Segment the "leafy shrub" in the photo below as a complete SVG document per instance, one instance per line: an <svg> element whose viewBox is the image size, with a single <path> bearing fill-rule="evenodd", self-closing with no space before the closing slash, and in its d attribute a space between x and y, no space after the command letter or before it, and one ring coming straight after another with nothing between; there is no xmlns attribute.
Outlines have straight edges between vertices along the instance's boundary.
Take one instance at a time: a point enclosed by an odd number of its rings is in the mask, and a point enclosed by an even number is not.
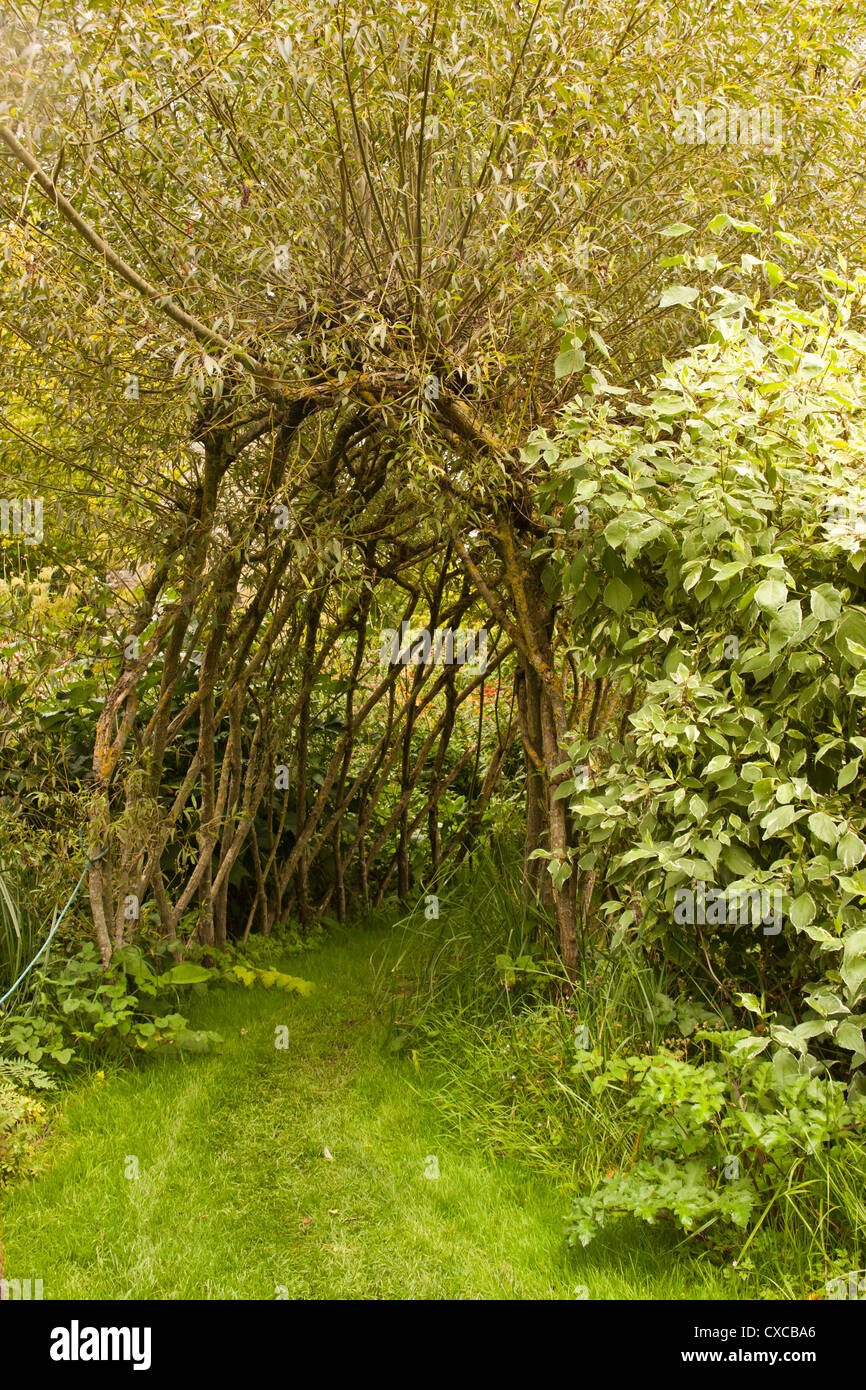
<svg viewBox="0 0 866 1390"><path fill-rule="evenodd" d="M254 966L270 964L285 956L302 954L319 949L326 936L321 924L311 925L302 935L299 924L289 921L274 927L268 936L253 934L243 946L228 942L220 955L228 960Z"/></svg>
<svg viewBox="0 0 866 1390"><path fill-rule="evenodd" d="M713 1042L721 1048L724 1061L689 1062L672 1051L609 1060L605 1066L596 1051L587 1052L573 1068L573 1074L588 1084L593 1097L609 1091L628 1096L626 1107L639 1127L635 1161L629 1169L608 1175L590 1195L575 1199L568 1225L570 1240L586 1246L601 1231L609 1214L631 1214L646 1222L672 1221L688 1233L709 1231L724 1241L731 1227L745 1229L758 1215L771 1225L784 1203L787 1191L805 1177L821 1178L816 1162L824 1152L861 1128L866 1120L866 1102L846 1099L844 1084L800 1070L782 1049L773 1061L746 1061L735 1045L749 1034L740 1031L696 1033L695 1038Z"/></svg>
<svg viewBox="0 0 866 1390"><path fill-rule="evenodd" d="M94 945L89 942L69 958L55 958L41 974L26 1012L11 1013L4 1019L0 1036L0 1053L16 1055L37 1064L65 1067L71 1062L153 1050L174 1045L186 1050L203 1051L220 1042L219 1036L190 1030L186 1017L168 1006L166 995L195 980L172 977L170 970L160 977L135 946L116 952L109 970L104 972Z"/></svg>
<svg viewBox="0 0 866 1390"><path fill-rule="evenodd" d="M95 945L89 941L71 956L53 958L36 979L26 1011L7 1014L0 1026L0 1057L14 1055L36 1064L61 1067L98 1057L102 1059L176 1047L187 1052L208 1052L220 1047L223 1039L214 1031L190 1029L186 1016L176 1008L182 990L223 983L250 987L255 983L305 994L313 988L312 983L278 970L275 966L249 964L237 951L221 952L210 966L193 958L173 963L174 954L181 949L179 941L157 942L149 960L140 946L128 945L114 952L109 970L103 970Z"/></svg>
<svg viewBox="0 0 866 1390"><path fill-rule="evenodd" d="M863 277L812 314L778 301L759 311L724 290L709 322L712 340L667 370L641 404L568 409L556 440L539 435L533 445L552 465L543 508L561 507L561 528L547 578L569 614L579 674L612 682L619 699L615 724L569 748L576 775L565 788L580 843L573 856L581 873L596 876L595 920L599 937L606 918L614 947L630 937L656 952L675 971L699 971L721 999L767 1021L762 1033L741 1043L752 1054L775 1042L800 1057L810 1053L839 1077L864 1066L866 1009L866 821L861 700L866 694L866 476L866 339L848 326L851 300ZM710 890L715 911L677 921L677 901ZM743 904L761 901L751 926L743 925ZM764 920L773 894L780 905L778 925ZM739 927L731 929L731 906L739 904Z"/></svg>
<svg viewBox="0 0 866 1390"><path fill-rule="evenodd" d="M264 968L247 965L241 962L236 962L225 967L228 979L236 980L249 988L258 983L267 988L275 988L307 995L314 989L313 983L280 971L274 966Z"/></svg>

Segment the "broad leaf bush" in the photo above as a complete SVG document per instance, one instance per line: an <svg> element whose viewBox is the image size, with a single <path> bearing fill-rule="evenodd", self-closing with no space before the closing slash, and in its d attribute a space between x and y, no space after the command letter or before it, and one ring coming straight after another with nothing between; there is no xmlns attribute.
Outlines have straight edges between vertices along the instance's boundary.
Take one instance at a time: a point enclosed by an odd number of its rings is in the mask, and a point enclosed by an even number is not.
<svg viewBox="0 0 866 1390"><path fill-rule="evenodd" d="M172 964L180 942L157 942L148 958L141 947L129 945L115 951L109 970L104 971L93 943L88 942L68 957L57 956L40 973L25 1008L15 1012L11 1004L0 1028L0 1065L4 1056L26 1059L29 1064L61 1068L95 1058L117 1058L176 1047L186 1052L208 1052L221 1047L222 1037L216 1032L191 1028L185 1014L177 1010L181 991L219 984L271 987L304 995L313 990L313 983L281 971L273 964L262 965L245 961L237 950L220 953L209 966L190 958Z"/></svg>
<svg viewBox="0 0 866 1390"><path fill-rule="evenodd" d="M829 1145L842 1142L864 1122L864 1100L847 1103L843 1083L802 1074L787 1053L779 1052L775 1063L747 1060L735 1047L747 1034L739 1032L698 1032L695 1038L714 1042L722 1052L723 1061L702 1060L698 1065L668 1050L653 1055L618 1058L603 1064L598 1054L591 1051L572 1068L574 1076L589 1084L593 1097L611 1090L628 1097L625 1106L639 1124L636 1161L627 1171L606 1176L590 1195L575 1199L568 1225L570 1240L586 1246L602 1230L609 1215L630 1213L649 1223L672 1222L691 1235L713 1226L716 1238L724 1238L730 1227L744 1229L755 1216L780 1218L786 1191L805 1177L820 1181L819 1158Z"/></svg>
<svg viewBox="0 0 866 1390"><path fill-rule="evenodd" d="M190 1029L187 1018L176 1009L179 988L208 980L211 973L196 965L181 964L159 975L138 947L126 947L115 953L110 970L104 971L93 943L88 942L69 957L56 957L42 973L25 1010L5 1014L0 1033L0 1055L21 1057L36 1065L61 1068L97 1057L102 1059L175 1046L191 1051L208 1051L222 1042L218 1034Z"/></svg>
<svg viewBox="0 0 866 1390"><path fill-rule="evenodd" d="M568 753L573 775L564 786L580 843L572 853L582 871L596 874L595 929L615 948L632 936L676 967L700 968L717 999L752 1013L757 1030L736 1044L746 1056L781 1049L802 1060L803 1071L847 1078L866 1062L866 933L862 910L866 895L862 704L866 691L866 387L863 336L847 327L851 303L866 282L831 277L835 293L812 313L779 299L762 308L720 289L708 321L711 340L667 368L647 397L627 404L581 400L566 408L556 437L538 434L532 445L550 464L541 502L558 523L547 579L565 609L578 673L611 681L621 702L618 736L573 740ZM762 899L763 923L731 926L729 906ZM715 904L685 925L674 912L686 891ZM765 913L772 902L782 905L779 922Z"/></svg>

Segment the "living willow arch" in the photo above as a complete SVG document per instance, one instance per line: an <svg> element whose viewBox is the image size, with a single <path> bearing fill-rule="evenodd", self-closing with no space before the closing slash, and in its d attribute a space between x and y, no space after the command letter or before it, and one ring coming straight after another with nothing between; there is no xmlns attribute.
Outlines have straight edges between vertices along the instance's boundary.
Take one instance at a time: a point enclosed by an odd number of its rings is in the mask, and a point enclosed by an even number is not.
<svg viewBox="0 0 866 1390"><path fill-rule="evenodd" d="M551 899L565 966L574 973L595 890L560 795L564 753L573 730L623 729L629 712L605 676L603 652L587 676L571 662L544 564L564 519L541 514L535 492L544 452L524 445L578 391L617 400L617 380L637 383L699 330L686 314L659 311L677 237L718 208L748 216L766 188L767 237L785 220L781 251L808 274L816 249L795 232L813 222L816 198L831 199L840 244L862 236L862 208L849 175L858 79L846 41L853 5L778 16L774 6L509 4L496 7L477 5L242 4L128 9L73 25L55 3L10 24L4 124L4 254L14 273L4 293L17 398L29 407L10 428L18 445L51 457L50 490L104 487L131 570L102 657L108 685L95 732L88 817L90 844L111 851L90 868L90 907L103 960L136 929L138 906L152 900L167 936L192 928L204 944L227 938L232 878L243 859L255 880L239 931L266 930L286 912L347 914L350 897L411 892L413 847L427 834L426 884L465 849L514 749L523 757L525 794L524 893ZM711 148L674 139L683 89L713 82L718 71L736 75L752 103L774 102L790 138L777 149ZM382 662L382 633L413 627L489 632L488 666ZM735 222L725 257L703 268L734 292L749 291L748 226ZM471 768L465 817L442 844L439 807ZM829 128L801 97L805 86L843 113ZM821 144L820 191L800 155L810 139ZM453 731L470 708L477 735L456 755Z"/></svg>

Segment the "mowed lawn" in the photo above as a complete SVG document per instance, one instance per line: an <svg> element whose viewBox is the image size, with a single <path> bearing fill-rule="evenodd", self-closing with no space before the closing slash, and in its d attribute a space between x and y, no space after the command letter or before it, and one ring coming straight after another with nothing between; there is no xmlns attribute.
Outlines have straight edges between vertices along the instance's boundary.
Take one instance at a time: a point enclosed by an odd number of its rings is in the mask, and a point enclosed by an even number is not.
<svg viewBox="0 0 866 1390"><path fill-rule="evenodd" d="M569 1251L562 1232L570 1195L513 1163L496 1162L446 1131L424 1094L425 1085L442 1084L382 1052L383 1030L373 1007L371 954L381 946L381 933L338 932L321 950L288 960L285 968L317 984L306 998L256 987L219 989L192 1004L194 1024L221 1032L225 1049L213 1056L168 1056L92 1080L67 1095L52 1137L44 1173L4 1194L1 1232L8 1278L42 1278L45 1299L672 1299L731 1296L720 1275L674 1250L670 1237L629 1224L587 1251Z"/></svg>

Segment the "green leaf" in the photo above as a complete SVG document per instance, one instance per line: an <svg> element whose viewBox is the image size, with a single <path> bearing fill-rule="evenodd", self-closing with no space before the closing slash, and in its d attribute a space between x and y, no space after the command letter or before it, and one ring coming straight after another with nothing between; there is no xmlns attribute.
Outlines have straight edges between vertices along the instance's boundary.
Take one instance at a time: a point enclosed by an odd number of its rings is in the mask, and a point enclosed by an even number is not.
<svg viewBox="0 0 866 1390"><path fill-rule="evenodd" d="M855 780L859 770L861 760L859 757L844 765L840 772L837 781L837 788L841 789L848 785Z"/></svg>
<svg viewBox="0 0 866 1390"><path fill-rule="evenodd" d="M570 336L563 340L561 350L554 362L554 373L557 381L582 369L585 364L585 355L580 348L576 337Z"/></svg>
<svg viewBox="0 0 866 1390"><path fill-rule="evenodd" d="M847 1014L851 1012L838 995L825 988L805 996L805 1000L809 1007L826 1019L839 1015Z"/></svg>
<svg viewBox="0 0 866 1390"><path fill-rule="evenodd" d="M786 603L788 590L784 582L778 579L768 578L756 587L754 598L756 602L763 610L777 612Z"/></svg>
<svg viewBox="0 0 866 1390"><path fill-rule="evenodd" d="M850 1003L855 1002L863 992L863 987L866 982L866 926L846 936L843 945L843 957L840 973L848 991Z"/></svg>
<svg viewBox="0 0 866 1390"><path fill-rule="evenodd" d="M750 1060L754 1059L770 1045L770 1037L764 1037L750 1036L752 1037L741 1038L734 1044L733 1053L739 1056L743 1055ZM753 995L742 996L754 999Z"/></svg>
<svg viewBox="0 0 866 1390"><path fill-rule="evenodd" d="M802 611L799 601L795 600L784 603L777 613L772 627L787 641L800 631L802 624Z"/></svg>
<svg viewBox="0 0 866 1390"><path fill-rule="evenodd" d="M866 844L854 833L848 831L838 842L836 846L836 852L845 868L851 869L861 862L866 852Z"/></svg>
<svg viewBox="0 0 866 1390"><path fill-rule="evenodd" d="M618 548L628 535L631 528L630 521L622 517L616 517L604 527L604 538L612 548Z"/></svg>
<svg viewBox="0 0 866 1390"><path fill-rule="evenodd" d="M689 805L690 812L694 820L699 823L703 822L707 814L708 807L706 803L699 795L695 794L690 798Z"/></svg>
<svg viewBox="0 0 866 1390"><path fill-rule="evenodd" d="M849 1051L866 1059L866 1047L864 1041L862 1029L857 1027L850 1019L843 1019L835 1033L835 1040L837 1044Z"/></svg>
<svg viewBox="0 0 866 1390"><path fill-rule="evenodd" d="M186 1029L178 1035L178 1042L182 1050L194 1053L209 1053L215 1048L219 1048L225 1039L218 1033L208 1030L194 1030Z"/></svg>
<svg viewBox="0 0 866 1390"><path fill-rule="evenodd" d="M752 873L754 865L750 856L741 846L734 844L724 848L722 855L722 861L733 873L740 877L744 877Z"/></svg>
<svg viewBox="0 0 866 1390"><path fill-rule="evenodd" d="M665 289L661 294L658 307L663 309L668 307L691 304L698 296L698 289L682 285L673 285Z"/></svg>
<svg viewBox="0 0 866 1390"><path fill-rule="evenodd" d="M287 991L300 993L302 995L307 995L315 989L314 983L299 977L295 977L273 969L273 978L269 980L265 978L265 972L262 973L262 982L266 984L274 984L278 988Z"/></svg>
<svg viewBox="0 0 866 1390"><path fill-rule="evenodd" d="M761 819L760 823L765 832L763 838L767 839L788 827L796 818L797 813L795 807L789 804L776 807Z"/></svg>
<svg viewBox="0 0 866 1390"><path fill-rule="evenodd" d="M214 972L207 968L192 962L182 962L160 975L160 984L185 985L204 983L210 979Z"/></svg>
<svg viewBox="0 0 866 1390"><path fill-rule="evenodd" d="M709 761L704 770L704 776L711 777L721 771L728 769L731 765L731 757L724 755L716 755Z"/></svg>
<svg viewBox="0 0 866 1390"><path fill-rule="evenodd" d="M747 564L746 559L740 559L720 564L714 563L714 572L713 577L716 582L724 582L740 574Z"/></svg>
<svg viewBox="0 0 866 1390"><path fill-rule="evenodd" d="M808 824L813 834L820 840L829 845L835 845L838 833L834 823L824 812L816 812L809 816Z"/></svg>
<svg viewBox="0 0 866 1390"><path fill-rule="evenodd" d="M834 621L840 616L842 599L840 592L829 584L822 584L812 591L810 598L810 605L813 615L821 622Z"/></svg>
<svg viewBox="0 0 866 1390"><path fill-rule="evenodd" d="M813 898L807 892L799 895L792 901L789 913L789 918L792 924L799 931L813 921L816 913L816 906Z"/></svg>
<svg viewBox="0 0 866 1390"><path fill-rule="evenodd" d="M866 614L859 608L847 608L841 620L835 636L835 644L841 656L849 665L859 668L863 666L866 658L859 653L866 648Z"/></svg>
<svg viewBox="0 0 866 1390"><path fill-rule="evenodd" d="M795 1032L781 1025L772 1025L770 1030L773 1040L785 1047L794 1049L798 1054L803 1055L806 1051L806 1041Z"/></svg>
<svg viewBox="0 0 866 1390"><path fill-rule="evenodd" d="M737 996L739 1004L744 1008L761 1016L762 1012L760 1003L754 993L742 993Z"/></svg>
<svg viewBox="0 0 866 1390"><path fill-rule="evenodd" d="M801 1074L799 1066L789 1051L781 1049L776 1052L772 1062L773 1070L777 1086L783 1090L798 1080Z"/></svg>
<svg viewBox="0 0 866 1390"><path fill-rule="evenodd" d="M633 603L631 588L622 580L614 577L605 588L603 598L604 604L619 616Z"/></svg>

